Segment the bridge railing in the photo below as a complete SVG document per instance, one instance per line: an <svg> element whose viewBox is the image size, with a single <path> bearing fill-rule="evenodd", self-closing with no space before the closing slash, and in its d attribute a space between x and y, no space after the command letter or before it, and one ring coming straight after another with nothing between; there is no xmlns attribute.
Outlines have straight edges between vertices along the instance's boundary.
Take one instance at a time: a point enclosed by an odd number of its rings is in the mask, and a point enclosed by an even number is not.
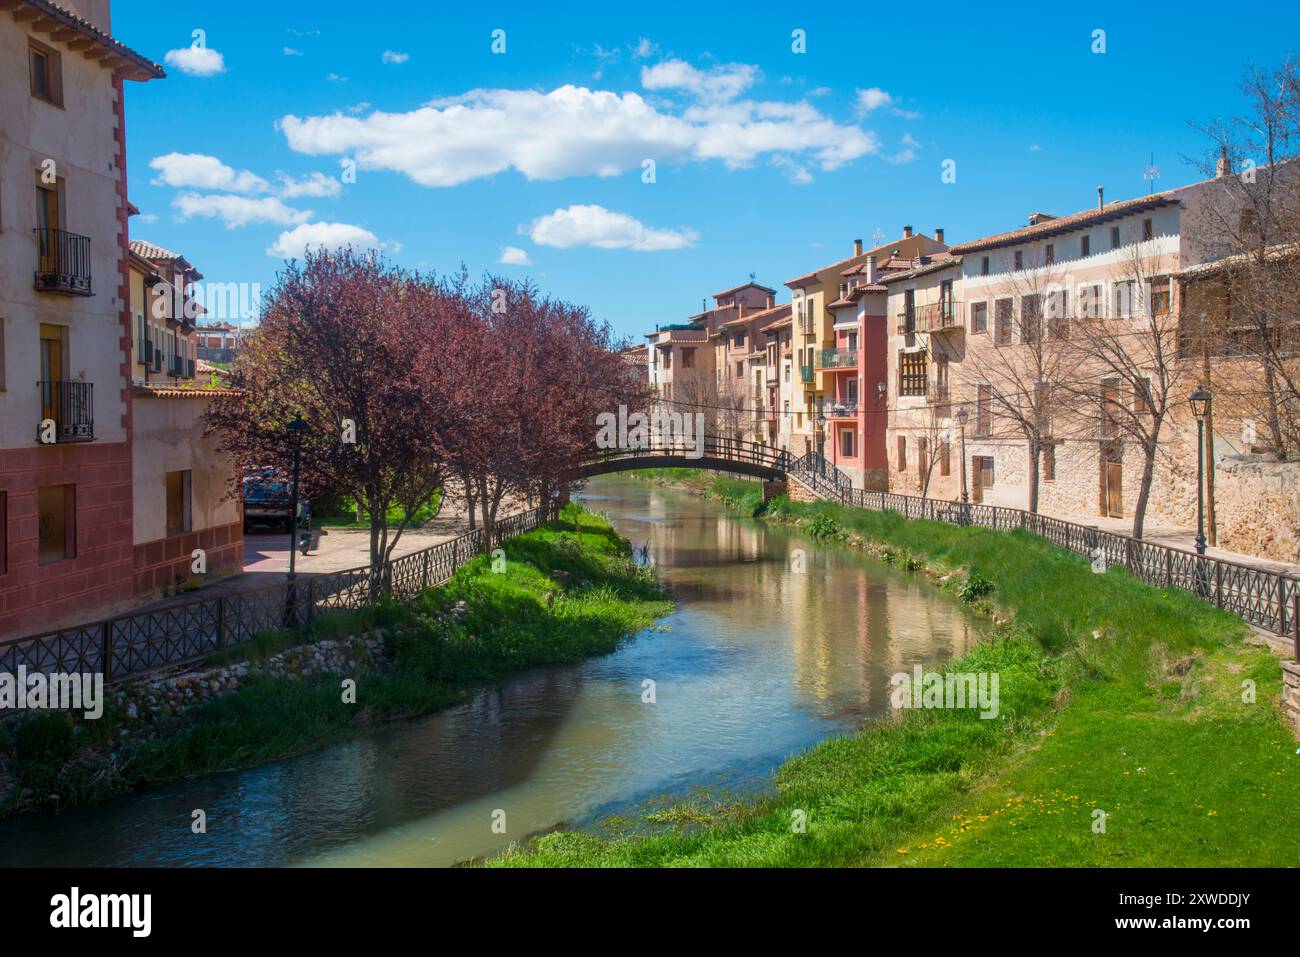
<svg viewBox="0 0 1300 957"><path fill-rule="evenodd" d="M614 461L662 458L711 459L785 472L791 468L793 459L789 452L762 444L720 436L709 435L700 440L688 440L677 438L639 445L592 449L586 459L587 465Z"/></svg>

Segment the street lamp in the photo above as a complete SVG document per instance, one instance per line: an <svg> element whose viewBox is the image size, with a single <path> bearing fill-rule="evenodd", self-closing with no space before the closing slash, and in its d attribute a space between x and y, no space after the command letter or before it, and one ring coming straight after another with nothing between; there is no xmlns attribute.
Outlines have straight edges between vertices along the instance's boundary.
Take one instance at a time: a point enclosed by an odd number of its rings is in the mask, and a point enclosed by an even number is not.
<svg viewBox="0 0 1300 957"><path fill-rule="evenodd" d="M301 448L303 435L309 428L299 413L295 413L294 419L289 422L286 428L293 434L294 446L292 474L290 531L290 559L288 579L291 583L296 578L296 556L298 540L298 517L300 498L299 487Z"/></svg>
<svg viewBox="0 0 1300 957"><path fill-rule="evenodd" d="M1198 479L1197 498L1197 532L1195 542L1195 549L1198 555L1204 556L1206 551L1206 541L1204 533L1204 425L1211 408L1211 393L1202 385L1198 385L1189 398L1189 403L1197 422Z"/></svg>
<svg viewBox="0 0 1300 957"><path fill-rule="evenodd" d="M963 506L963 522L965 522L968 505L967 476L965 441L965 429L968 419L968 411L962 406L955 414L955 418L960 427L961 442L960 446L961 468L961 495Z"/></svg>

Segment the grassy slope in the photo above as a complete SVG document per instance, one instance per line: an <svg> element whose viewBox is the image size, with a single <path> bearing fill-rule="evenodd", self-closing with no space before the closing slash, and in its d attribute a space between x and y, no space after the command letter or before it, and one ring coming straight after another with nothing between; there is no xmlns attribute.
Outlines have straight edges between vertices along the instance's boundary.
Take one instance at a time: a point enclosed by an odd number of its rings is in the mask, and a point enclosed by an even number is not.
<svg viewBox="0 0 1300 957"><path fill-rule="evenodd" d="M1156 866L1293 865L1300 860L1300 832L1282 824L1300 807L1300 756L1277 711L1281 671L1270 652L1244 642L1241 622L1175 590L1153 590L1117 568L1096 576L1087 562L1026 533L955 527L823 503L802 505L779 500L769 514L908 565L921 558L942 586L960 594L966 581L990 582L994 638L951 666L951 670L1000 673L1001 718L982 722L970 711L912 711L856 735L831 739L786 763L777 774L777 797L751 805L686 807L676 817L711 825L669 829L652 837L607 840L573 832L552 834L495 862L504 865L846 865L1009 866L1149 865ZM710 494L751 510L761 498L754 484L721 479L709 484ZM1094 808L1108 813L1105 833L1093 833ZM1256 703L1242 701L1245 680L1256 682ZM806 814L806 832L791 827L797 812Z"/></svg>
<svg viewBox="0 0 1300 957"><path fill-rule="evenodd" d="M397 662L392 671L357 673L357 704L343 704L338 677L321 675L306 680L251 678L237 692L209 703L180 718L159 738L124 748L110 765L95 746L116 739L124 717L109 710L99 722L76 722L52 713L23 722L18 728L0 726L0 745L16 767L20 785L41 794L58 793L65 805L92 801L145 784L218 769L242 766L308 750L364 732L377 723L433 710L463 697L466 690L517 669L570 662L613 651L627 637L672 609L650 572L633 564L627 545L604 520L569 505L559 521L505 542L506 572L493 574L489 558L480 557L458 571L449 584L427 591L413 608L391 605L363 612L322 618L306 633L267 636L247 651L256 656L308 640L384 628ZM443 614L464 600L469 613L459 622Z"/></svg>

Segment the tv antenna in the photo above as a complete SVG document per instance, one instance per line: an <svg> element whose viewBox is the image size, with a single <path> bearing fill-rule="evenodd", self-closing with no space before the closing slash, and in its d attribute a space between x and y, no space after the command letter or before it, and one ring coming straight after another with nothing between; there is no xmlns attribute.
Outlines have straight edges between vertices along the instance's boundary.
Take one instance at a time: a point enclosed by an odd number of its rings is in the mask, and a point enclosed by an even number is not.
<svg viewBox="0 0 1300 957"><path fill-rule="evenodd" d="M1160 171L1158 166L1154 164L1154 156L1151 152L1149 163L1144 169L1143 177L1149 181L1149 194L1153 194L1154 190L1154 182L1160 177Z"/></svg>

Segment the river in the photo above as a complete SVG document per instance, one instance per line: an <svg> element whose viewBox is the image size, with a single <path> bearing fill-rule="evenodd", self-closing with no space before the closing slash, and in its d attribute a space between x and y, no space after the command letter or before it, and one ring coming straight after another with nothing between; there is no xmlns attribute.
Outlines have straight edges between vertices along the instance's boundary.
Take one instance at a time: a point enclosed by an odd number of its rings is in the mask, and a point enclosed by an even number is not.
<svg viewBox="0 0 1300 957"><path fill-rule="evenodd" d="M86 809L21 815L0 823L0 866L447 865L500 850L512 842L559 825L594 826L612 818L635 819L637 810L692 793L753 794L771 788L771 771L786 758L827 736L843 733L889 711L889 676L918 664L936 665L969 648L977 628L959 606L924 581L834 546L823 546L787 528L739 517L717 504L627 478L592 480L583 496L588 507L608 515L620 533L647 552L678 603L677 611L612 654L571 666L530 671L476 692L464 704L392 727L377 735L243 771L219 773L151 789ZM207 832L191 833L193 810L206 812Z"/></svg>

